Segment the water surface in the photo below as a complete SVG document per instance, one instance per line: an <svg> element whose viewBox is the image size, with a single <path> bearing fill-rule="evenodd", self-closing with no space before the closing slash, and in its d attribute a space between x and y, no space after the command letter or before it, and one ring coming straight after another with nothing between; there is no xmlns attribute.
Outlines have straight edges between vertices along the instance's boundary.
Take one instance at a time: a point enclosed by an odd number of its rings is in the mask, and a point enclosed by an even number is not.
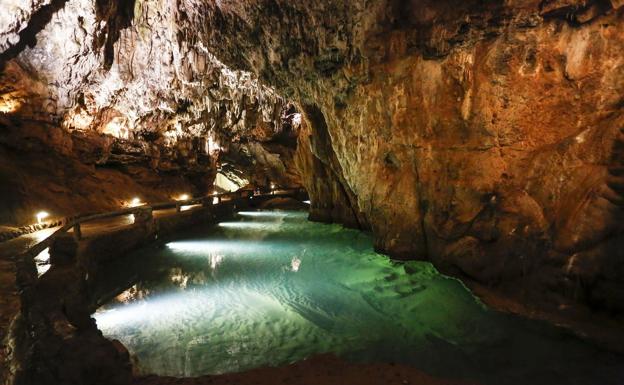
<svg viewBox="0 0 624 385"><path fill-rule="evenodd" d="M130 280L134 285L98 311L94 317L106 337L120 339L136 358L142 372L178 376L195 376L240 371L261 366L287 364L318 353L332 352L351 360L407 363L434 375L477 380L487 384L554 384L624 385L623 358L605 353L543 323L524 320L488 310L457 280L439 274L428 262L396 263L373 251L371 235L339 226L307 222L305 212L240 212L236 219L211 227L199 228L159 248L149 247L110 267L117 280Z"/></svg>

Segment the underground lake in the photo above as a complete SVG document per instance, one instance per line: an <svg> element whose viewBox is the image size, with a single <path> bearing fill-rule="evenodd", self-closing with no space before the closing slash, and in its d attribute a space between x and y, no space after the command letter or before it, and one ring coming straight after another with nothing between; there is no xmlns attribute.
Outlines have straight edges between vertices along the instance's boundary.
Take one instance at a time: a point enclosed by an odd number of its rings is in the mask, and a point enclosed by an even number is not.
<svg viewBox="0 0 624 385"><path fill-rule="evenodd" d="M132 354L139 372L181 377L237 372L258 367L288 364L320 353L331 353L355 362L382 362L407 364L431 374L492 384L559 384L616 385L624 383L624 365L618 357L595 347L555 327L487 309L459 280L441 274L429 263L420 261L396 262L374 251L370 234L333 225L307 221L307 211L239 211L235 217L214 226L198 227L174 238L145 248L109 265L111 279L97 289L102 293L113 293L94 315L98 326L107 338L120 340Z"/></svg>

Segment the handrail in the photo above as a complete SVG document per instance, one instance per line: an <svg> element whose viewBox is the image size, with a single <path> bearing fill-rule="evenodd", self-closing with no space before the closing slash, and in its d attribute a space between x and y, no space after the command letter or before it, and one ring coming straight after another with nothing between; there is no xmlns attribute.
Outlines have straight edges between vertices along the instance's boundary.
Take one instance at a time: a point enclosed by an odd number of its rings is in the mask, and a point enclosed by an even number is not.
<svg viewBox="0 0 624 385"><path fill-rule="evenodd" d="M125 215L136 215L142 212L152 212L158 210L176 208L179 213L181 206L204 204L208 198L213 206L223 203L222 198L227 196L231 199L245 197L259 197L291 194L305 192L304 188L288 188L284 189L273 190L269 193L254 195L254 190L247 189L217 194L207 195L202 197L179 201L162 202L150 205L146 204L139 206L109 212L79 216L69 217L64 220L65 224L60 228L40 242L31 247L21 255L33 258L48 248L57 237L73 228L79 240L81 236L80 229L81 224L92 221L112 218ZM218 199L217 203L212 203L214 198Z"/></svg>

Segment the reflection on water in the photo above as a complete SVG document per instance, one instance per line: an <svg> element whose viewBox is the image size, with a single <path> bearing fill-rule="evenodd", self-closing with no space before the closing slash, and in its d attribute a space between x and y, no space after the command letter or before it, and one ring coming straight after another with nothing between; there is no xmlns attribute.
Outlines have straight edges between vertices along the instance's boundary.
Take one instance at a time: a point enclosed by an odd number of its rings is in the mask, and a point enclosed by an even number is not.
<svg viewBox="0 0 624 385"><path fill-rule="evenodd" d="M398 362L410 364L435 375L473 379L488 384L620 384L624 374L621 359L599 351L541 323L525 321L488 310L458 281L441 275L427 262L394 263L373 251L369 235L337 226L307 222L305 212L242 212L235 221L224 222L215 228L200 229L160 248L148 248L111 267L111 286L130 278L133 286L99 310L94 317L107 337L120 339L138 359L142 371L166 375L187 376L239 371L260 366L290 363L318 353L333 352L352 360Z"/></svg>
<svg viewBox="0 0 624 385"><path fill-rule="evenodd" d="M48 247L38 254L34 259L37 271L39 277L45 273L51 268L50 259L49 247Z"/></svg>

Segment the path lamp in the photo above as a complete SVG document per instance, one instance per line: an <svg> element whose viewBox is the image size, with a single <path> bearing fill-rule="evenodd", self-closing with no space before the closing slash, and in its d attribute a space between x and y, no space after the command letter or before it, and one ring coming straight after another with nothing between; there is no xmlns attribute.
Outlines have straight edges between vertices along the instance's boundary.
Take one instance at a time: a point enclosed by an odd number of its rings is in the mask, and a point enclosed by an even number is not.
<svg viewBox="0 0 624 385"><path fill-rule="evenodd" d="M49 213L45 211L41 211L36 214L37 222L39 224L43 223L43 220L49 217Z"/></svg>

